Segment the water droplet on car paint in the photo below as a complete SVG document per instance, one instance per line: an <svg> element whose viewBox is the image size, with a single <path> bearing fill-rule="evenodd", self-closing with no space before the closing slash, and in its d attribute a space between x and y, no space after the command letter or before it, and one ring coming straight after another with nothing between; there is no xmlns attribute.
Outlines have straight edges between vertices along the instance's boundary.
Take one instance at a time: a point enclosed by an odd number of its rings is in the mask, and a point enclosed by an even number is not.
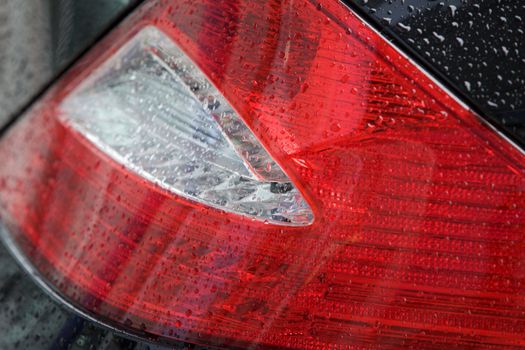
<svg viewBox="0 0 525 350"><path fill-rule="evenodd" d="M449 5L450 12L452 17L454 17L456 13L457 7L454 5Z"/></svg>
<svg viewBox="0 0 525 350"><path fill-rule="evenodd" d="M397 25L398 27L407 32L411 30L411 27L402 23L403 22L399 22Z"/></svg>
<svg viewBox="0 0 525 350"><path fill-rule="evenodd" d="M445 37L444 36L439 34L436 32L432 32L433 36L439 40L440 42L444 42L445 41Z"/></svg>

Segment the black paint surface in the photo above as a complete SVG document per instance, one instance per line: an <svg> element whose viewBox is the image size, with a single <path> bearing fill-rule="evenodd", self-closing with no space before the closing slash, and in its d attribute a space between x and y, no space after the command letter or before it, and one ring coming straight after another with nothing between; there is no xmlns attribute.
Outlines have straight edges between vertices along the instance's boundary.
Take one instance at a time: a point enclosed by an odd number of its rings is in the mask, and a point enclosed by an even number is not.
<svg viewBox="0 0 525 350"><path fill-rule="evenodd" d="M525 147L525 1L506 0L344 0L352 7L361 11L362 15L374 22L377 28L403 47L413 55L440 80L446 82L493 124L521 145Z"/></svg>

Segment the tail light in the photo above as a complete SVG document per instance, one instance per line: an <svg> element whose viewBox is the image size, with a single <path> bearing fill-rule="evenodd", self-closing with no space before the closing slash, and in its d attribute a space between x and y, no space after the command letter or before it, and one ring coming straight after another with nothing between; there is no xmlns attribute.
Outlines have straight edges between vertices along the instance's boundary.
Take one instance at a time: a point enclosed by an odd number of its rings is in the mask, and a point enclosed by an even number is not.
<svg viewBox="0 0 525 350"><path fill-rule="evenodd" d="M504 347L525 345L525 264L525 188L523 155L449 95L345 7L333 1L173 0L148 2L75 67L0 142L0 216L17 248L64 299L101 321L141 335L225 347L316 349L383 348Z"/></svg>

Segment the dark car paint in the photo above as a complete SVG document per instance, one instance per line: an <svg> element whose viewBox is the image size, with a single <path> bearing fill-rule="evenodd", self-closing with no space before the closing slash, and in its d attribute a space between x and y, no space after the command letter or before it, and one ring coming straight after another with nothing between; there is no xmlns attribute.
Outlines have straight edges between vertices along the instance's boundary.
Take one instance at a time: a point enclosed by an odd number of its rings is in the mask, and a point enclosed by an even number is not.
<svg viewBox="0 0 525 350"><path fill-rule="evenodd" d="M344 2L367 18L377 28L450 88L487 120L521 146L525 145L525 2L512 0L483 0L477 1L457 0L344 0Z"/></svg>
<svg viewBox="0 0 525 350"><path fill-rule="evenodd" d="M43 91L85 51L116 23L142 1L139 0L93 0L87 1L65 0L42 0L36 1L0 0L0 133L12 121Z"/></svg>
<svg viewBox="0 0 525 350"><path fill-rule="evenodd" d="M463 0L436 1L430 0L354 0L347 0L349 5L360 12L362 16L376 22L375 26L400 45L423 65L447 83L449 87L460 94L495 124L503 128L516 139L525 139L524 117L525 97L523 92L524 66L524 46L518 47L515 55L501 56L501 52L492 54L491 47L523 43L523 21L517 21L515 15L525 19L524 7L513 1L482 1L474 3ZM61 305L40 288L26 272L16 263L6 249L0 247L0 329L0 349L165 349L165 347L131 339L85 319ZM31 79L32 83L17 91L17 99L8 118L26 105L49 83L101 34L107 26L125 10L123 6L117 6L115 0L99 0L86 2L70 0L49 0L50 32L41 34L49 43L50 51L38 53L50 63L45 71L35 69L30 60L26 60L25 74L19 74L20 79ZM169 347L177 349L205 349L200 347L183 343ZM497 15L503 11L509 15L508 23L501 26ZM485 18L480 19L471 25L469 21L478 14L484 14ZM462 35L463 45L455 38ZM468 90L465 81L471 82Z"/></svg>

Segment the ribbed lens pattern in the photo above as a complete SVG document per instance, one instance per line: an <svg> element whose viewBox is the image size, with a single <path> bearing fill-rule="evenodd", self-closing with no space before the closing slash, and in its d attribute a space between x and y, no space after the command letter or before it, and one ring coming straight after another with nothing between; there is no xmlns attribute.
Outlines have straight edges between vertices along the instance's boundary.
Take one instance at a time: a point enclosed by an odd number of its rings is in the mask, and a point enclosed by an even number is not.
<svg viewBox="0 0 525 350"><path fill-rule="evenodd" d="M511 348L525 345L525 239L524 156L456 101L344 7L335 2L237 0L233 1L186 1L152 1L102 44L27 117L0 142L0 214L24 253L63 295L103 320L135 332L221 347L315 349L413 348ZM113 161L83 136L60 121L55 109L72 90L145 25L154 25L172 38L212 81L312 206L315 221L307 227L279 226L220 211L170 194Z"/></svg>

